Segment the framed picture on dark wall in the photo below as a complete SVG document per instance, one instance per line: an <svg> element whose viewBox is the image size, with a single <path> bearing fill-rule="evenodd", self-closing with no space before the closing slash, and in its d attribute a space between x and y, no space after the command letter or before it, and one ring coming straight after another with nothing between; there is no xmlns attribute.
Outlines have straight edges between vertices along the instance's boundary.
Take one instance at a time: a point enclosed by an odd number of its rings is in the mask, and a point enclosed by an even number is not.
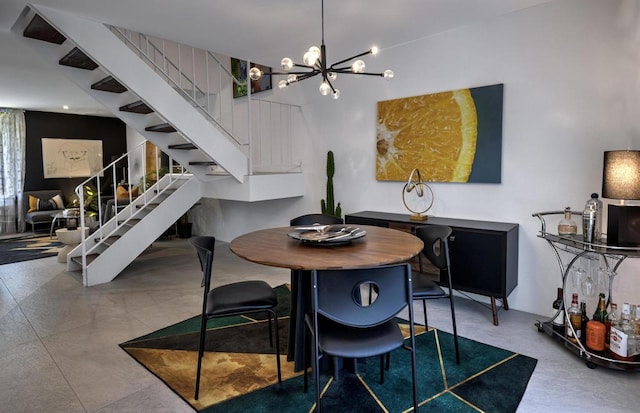
<svg viewBox="0 0 640 413"><path fill-rule="evenodd" d="M103 161L102 140L70 139L42 138L42 155L44 179L55 178L90 177L100 173L102 177Z"/></svg>
<svg viewBox="0 0 640 413"><path fill-rule="evenodd" d="M234 77L233 84L233 97L235 98L247 96L247 61L234 58L231 58L231 71ZM266 66L254 63L251 63L251 68L256 67L261 70L264 74L261 78L255 81L250 81L252 94L272 89L272 82L271 75L267 74L271 72L271 67Z"/></svg>

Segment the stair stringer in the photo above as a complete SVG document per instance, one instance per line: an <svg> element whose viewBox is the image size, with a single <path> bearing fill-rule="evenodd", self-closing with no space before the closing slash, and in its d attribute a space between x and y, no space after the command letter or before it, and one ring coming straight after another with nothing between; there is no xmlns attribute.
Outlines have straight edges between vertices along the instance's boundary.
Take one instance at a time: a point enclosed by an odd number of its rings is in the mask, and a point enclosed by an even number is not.
<svg viewBox="0 0 640 413"><path fill-rule="evenodd" d="M129 227L127 231L122 234L120 239L100 253L92 262L87 265L86 273L83 277L84 286L90 286L110 282L159 237L163 234L167 227L174 222L201 199L201 182L193 175L174 192L163 200L158 206L153 209L136 224Z"/></svg>
<svg viewBox="0 0 640 413"><path fill-rule="evenodd" d="M156 125L158 116L175 127L180 135L196 145L200 150L219 165L240 183L248 172L248 157L226 137L196 109L183 98L145 63L104 24L76 17L71 14L39 5L31 5L25 9L12 28L13 32L55 65L71 80L144 136L184 165L189 162L180 158L185 156L184 152L168 150L168 144L172 143L165 133L144 131L144 127ZM40 15L59 31L68 39L63 45L70 50L72 42L103 69L91 71L61 66L56 63L68 50L38 40L23 38L22 31L33 15L33 11ZM110 74L153 109L157 115L134 115L121 113L118 109L121 105L132 102L126 93L121 96L112 93L92 90L90 86L108 74ZM206 179L206 170L197 173L197 168L192 168L195 173ZM133 122L134 117L143 120Z"/></svg>

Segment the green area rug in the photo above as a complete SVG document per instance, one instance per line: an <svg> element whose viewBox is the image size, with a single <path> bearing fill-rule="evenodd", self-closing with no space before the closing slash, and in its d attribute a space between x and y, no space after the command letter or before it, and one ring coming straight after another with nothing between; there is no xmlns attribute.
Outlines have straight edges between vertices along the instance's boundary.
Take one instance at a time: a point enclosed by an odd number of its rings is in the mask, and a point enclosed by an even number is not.
<svg viewBox="0 0 640 413"><path fill-rule="evenodd" d="M201 381L201 392L199 401L193 400L199 330L199 315L152 333L119 345L131 356L160 379L197 411L209 413L218 412L310 412L315 404L312 379L308 393L303 393L303 376L293 371L293 362L286 362L286 356L281 356L283 383L278 385L276 375L275 350L269 346L267 321L241 317L232 317L210 321ZM443 412L515 412L538 360L529 357L460 337L461 364L456 365L452 335L433 329L427 330L418 326L416 330L419 399L422 411ZM326 412L403 412L412 409L410 354L406 350L398 349L392 353L390 369L385 375L385 383L380 385L378 358L358 362L358 375L346 372L336 381L326 374L321 378L323 387L322 406ZM280 302L279 306L281 355L286 354L290 297L288 289L282 286L276 288ZM398 320L402 328L407 329L406 321Z"/></svg>
<svg viewBox="0 0 640 413"><path fill-rule="evenodd" d="M55 256L63 245L57 238L51 238L48 236L29 236L0 240L0 265L31 260Z"/></svg>

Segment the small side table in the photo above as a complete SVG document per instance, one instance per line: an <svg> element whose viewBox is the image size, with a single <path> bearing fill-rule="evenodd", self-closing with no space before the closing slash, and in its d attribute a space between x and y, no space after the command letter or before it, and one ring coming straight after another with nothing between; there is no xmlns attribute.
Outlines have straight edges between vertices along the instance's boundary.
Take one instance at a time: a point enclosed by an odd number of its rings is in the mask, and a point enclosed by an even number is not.
<svg viewBox="0 0 640 413"><path fill-rule="evenodd" d="M80 243L82 238L82 230L86 239L89 233L89 228L87 227L71 230L64 228L59 229L55 231L58 240L66 245L59 251L58 258L58 262L63 263L67 263L67 257L68 253Z"/></svg>

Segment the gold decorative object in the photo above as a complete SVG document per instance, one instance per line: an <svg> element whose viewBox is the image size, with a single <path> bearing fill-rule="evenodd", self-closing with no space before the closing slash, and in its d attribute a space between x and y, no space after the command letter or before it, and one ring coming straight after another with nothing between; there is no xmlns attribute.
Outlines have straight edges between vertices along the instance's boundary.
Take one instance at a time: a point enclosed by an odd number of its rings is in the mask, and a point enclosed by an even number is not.
<svg viewBox="0 0 640 413"><path fill-rule="evenodd" d="M421 178L420 171L416 168L412 170L407 182L404 186L402 192L402 199L405 207L413 214L409 216L409 220L418 221L423 221L428 219L426 213L431 207L433 203L433 193L431 189Z"/></svg>

